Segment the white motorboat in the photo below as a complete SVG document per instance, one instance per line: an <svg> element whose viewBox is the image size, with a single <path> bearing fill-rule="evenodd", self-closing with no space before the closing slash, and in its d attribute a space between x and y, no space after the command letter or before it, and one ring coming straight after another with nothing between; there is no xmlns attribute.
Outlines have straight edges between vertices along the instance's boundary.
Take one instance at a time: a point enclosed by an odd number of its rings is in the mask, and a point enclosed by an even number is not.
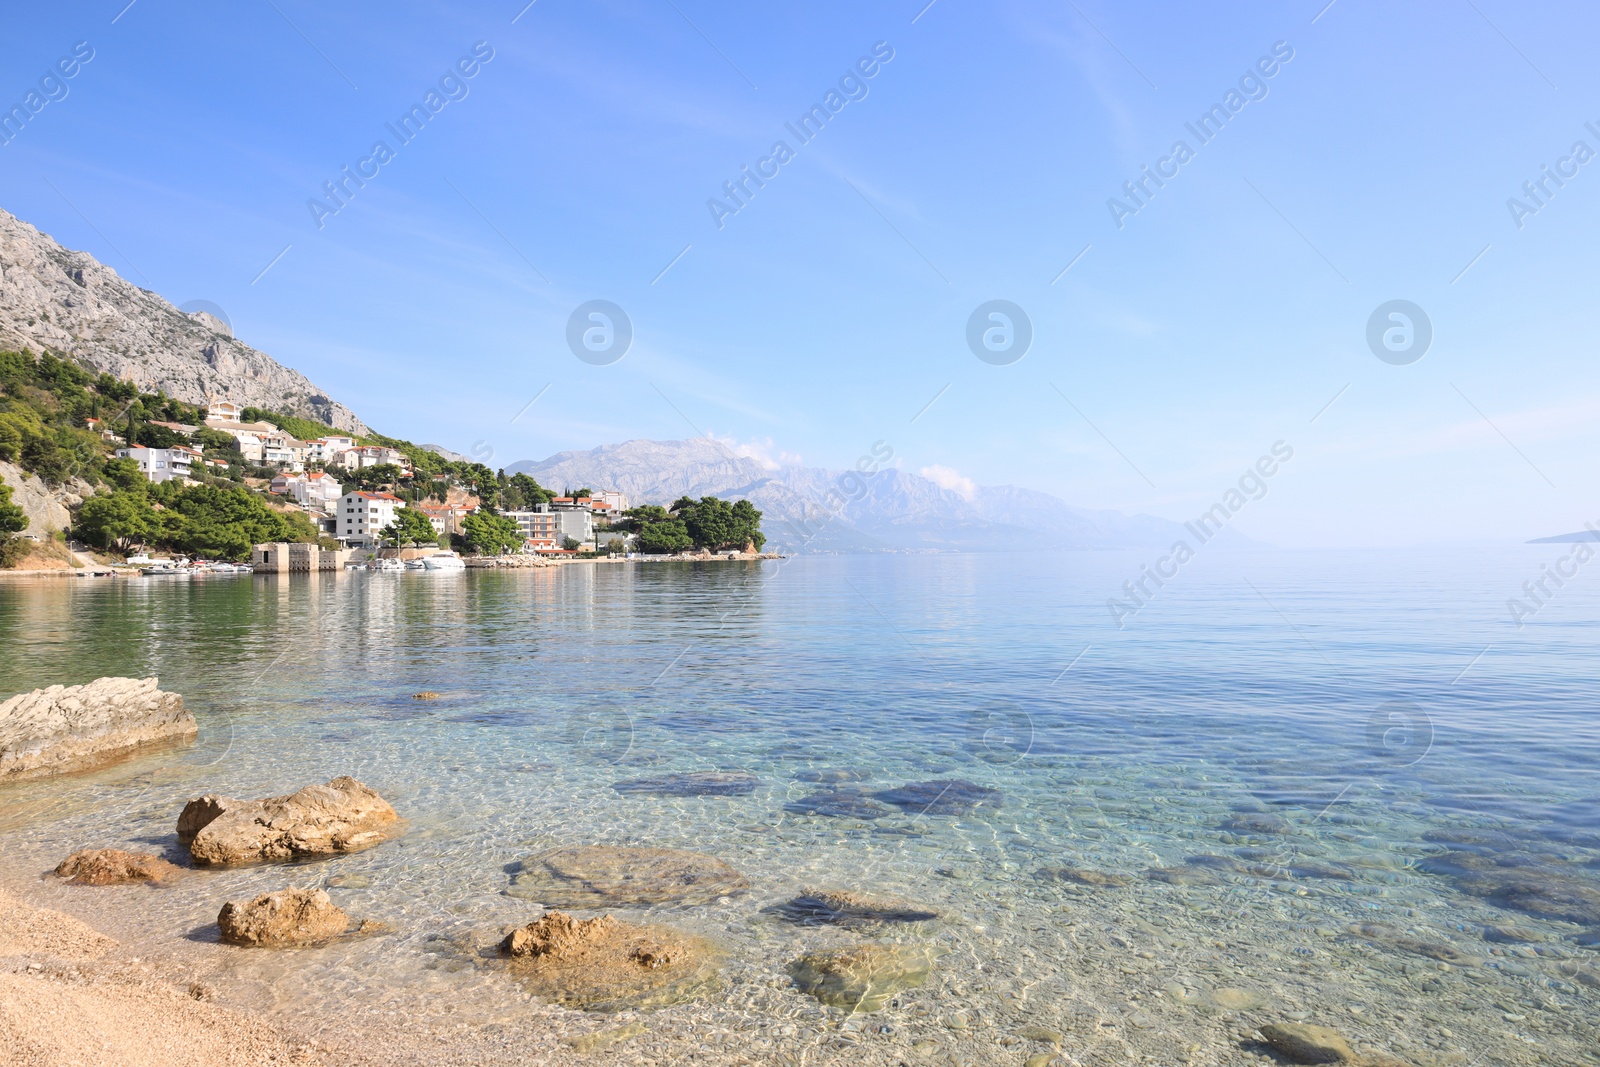
<svg viewBox="0 0 1600 1067"><path fill-rule="evenodd" d="M423 558L421 562L428 571L461 571L465 569L465 562L454 551L443 551Z"/></svg>
<svg viewBox="0 0 1600 1067"><path fill-rule="evenodd" d="M403 566L407 570L421 570L425 569L425 563L420 559L413 559L405 562Z"/></svg>
<svg viewBox="0 0 1600 1067"><path fill-rule="evenodd" d="M379 572L392 573L403 572L406 568L406 564L397 559L391 558L378 558L372 564L372 569Z"/></svg>

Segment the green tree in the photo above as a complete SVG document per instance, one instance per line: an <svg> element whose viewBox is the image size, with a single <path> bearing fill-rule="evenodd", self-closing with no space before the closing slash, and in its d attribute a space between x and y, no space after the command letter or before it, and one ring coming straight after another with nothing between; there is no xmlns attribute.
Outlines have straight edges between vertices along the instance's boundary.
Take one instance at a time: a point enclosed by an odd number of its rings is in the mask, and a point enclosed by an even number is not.
<svg viewBox="0 0 1600 1067"><path fill-rule="evenodd" d="M152 448L168 449L178 445L188 443L187 438L168 428L150 423L142 423L137 426L134 432L134 439L137 445Z"/></svg>
<svg viewBox="0 0 1600 1067"><path fill-rule="evenodd" d="M715 550L730 544L735 535L731 504L719 498L706 496L698 502L680 510L676 508L695 546Z"/></svg>
<svg viewBox="0 0 1600 1067"><path fill-rule="evenodd" d="M648 523L641 528L638 535L638 546L640 551L651 554L665 554L679 552L693 547L693 542L682 520L674 518L663 521Z"/></svg>
<svg viewBox="0 0 1600 1067"><path fill-rule="evenodd" d="M549 502L555 494L544 488L532 477L524 473L518 473L510 476L503 498L506 510L527 510Z"/></svg>
<svg viewBox="0 0 1600 1067"><path fill-rule="evenodd" d="M316 542L317 533L303 513L281 513L270 508L262 497L244 488L221 488L209 485L197 485L169 493L161 517L161 541L177 550L196 555L240 560L248 557L253 546L258 543L288 541ZM162 490L175 483L162 484Z"/></svg>
<svg viewBox="0 0 1600 1067"><path fill-rule="evenodd" d="M125 554L136 547L151 543L159 537L163 528L160 515L151 505L146 493L137 490L115 489L89 497L79 508L74 520L74 529L77 536L88 543Z"/></svg>
<svg viewBox="0 0 1600 1067"><path fill-rule="evenodd" d="M618 521L613 523L613 529L637 532L642 530L645 525L666 521L671 518L666 509L658 505L641 505L625 511Z"/></svg>
<svg viewBox="0 0 1600 1067"><path fill-rule="evenodd" d="M393 464L380 464L358 469L342 469L339 476L345 492L360 490L373 491L382 487L396 484L401 480L402 468Z"/></svg>
<svg viewBox="0 0 1600 1067"><path fill-rule="evenodd" d="M380 532L380 536L398 546L430 544L437 544L438 532L425 514L417 508L398 508L391 523Z"/></svg>
<svg viewBox="0 0 1600 1067"><path fill-rule="evenodd" d="M0 568L8 569L14 567L27 554L28 544L24 538L13 536L25 530L28 525L28 519L22 508L11 503L12 488L0 479Z"/></svg>
<svg viewBox="0 0 1600 1067"><path fill-rule="evenodd" d="M471 549L484 555L499 555L507 553L521 546L525 538L514 520L483 510L465 516L463 523L463 533L465 544Z"/></svg>
<svg viewBox="0 0 1600 1067"><path fill-rule="evenodd" d="M107 460L101 471L102 476L113 488L144 494L148 491L149 482L134 460L126 458Z"/></svg>
<svg viewBox="0 0 1600 1067"><path fill-rule="evenodd" d="M0 533L11 534L20 533L28 527L28 520L22 508L12 504L12 488L0 479Z"/></svg>
<svg viewBox="0 0 1600 1067"><path fill-rule="evenodd" d="M743 548L745 544L750 544L759 552L767 540L760 528L762 514L748 499L734 502L732 510L734 541L739 543L739 547Z"/></svg>

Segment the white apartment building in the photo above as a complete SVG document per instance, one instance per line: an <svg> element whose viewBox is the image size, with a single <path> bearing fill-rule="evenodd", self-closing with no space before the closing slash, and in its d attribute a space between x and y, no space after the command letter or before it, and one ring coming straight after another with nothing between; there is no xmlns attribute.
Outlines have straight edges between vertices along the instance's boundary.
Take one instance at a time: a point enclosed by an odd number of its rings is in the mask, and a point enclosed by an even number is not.
<svg viewBox="0 0 1600 1067"><path fill-rule="evenodd" d="M290 466L295 471L304 470L305 444L280 431L277 433L262 435L262 463Z"/></svg>
<svg viewBox="0 0 1600 1067"><path fill-rule="evenodd" d="M267 422L240 423L208 418L205 423L209 428L232 435L238 443L240 451L247 461L258 464L265 462L265 446L269 440L281 444L289 439L276 426Z"/></svg>
<svg viewBox="0 0 1600 1067"><path fill-rule="evenodd" d="M393 521L398 510L407 505L394 494L357 491L342 496L338 501L335 517L337 538L349 545L367 548L376 547L381 531Z"/></svg>
<svg viewBox="0 0 1600 1067"><path fill-rule="evenodd" d="M117 458L126 458L134 460L150 482L164 482L175 478L182 479L190 478L193 464L202 462L201 451L179 445L169 449L141 447L117 449L115 454Z"/></svg>
<svg viewBox="0 0 1600 1067"><path fill-rule="evenodd" d="M594 538L593 517L586 508L555 509L549 505L541 505L532 510L503 512L504 516L515 521L525 538L545 547L560 547L567 536L584 543Z"/></svg>
<svg viewBox="0 0 1600 1067"><path fill-rule="evenodd" d="M311 464L336 465L341 454L356 447L355 441L352 437L340 435L330 435L323 438L315 439L305 442L305 462Z"/></svg>
<svg viewBox="0 0 1600 1067"><path fill-rule="evenodd" d="M614 517L619 516L629 508L628 498L619 491L607 490L592 490L591 499L597 504L603 502L606 506L609 514Z"/></svg>
<svg viewBox="0 0 1600 1067"><path fill-rule="evenodd" d="M410 469L410 462L403 452L386 446L361 446L345 450L339 456L337 461L347 468L354 469L366 468L384 464L396 465L404 469Z"/></svg>
<svg viewBox="0 0 1600 1067"><path fill-rule="evenodd" d="M308 473L282 473L273 478L269 488L270 493L288 496L305 508L321 511L328 511L338 502L343 494L343 489L338 479L319 470Z"/></svg>

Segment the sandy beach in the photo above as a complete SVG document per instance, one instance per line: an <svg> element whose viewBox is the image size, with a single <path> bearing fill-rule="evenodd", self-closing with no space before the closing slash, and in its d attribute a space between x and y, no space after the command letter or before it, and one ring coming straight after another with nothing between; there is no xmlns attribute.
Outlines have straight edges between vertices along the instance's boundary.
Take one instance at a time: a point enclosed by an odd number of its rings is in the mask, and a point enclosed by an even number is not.
<svg viewBox="0 0 1600 1067"><path fill-rule="evenodd" d="M178 973L147 963L117 942L63 912L37 907L0 891L0 1062L25 1067L64 1067L97 1064L162 1067L236 1065L350 1063L347 1052L332 1057L309 1041L299 1040L251 1016L207 1002L211 991Z"/></svg>

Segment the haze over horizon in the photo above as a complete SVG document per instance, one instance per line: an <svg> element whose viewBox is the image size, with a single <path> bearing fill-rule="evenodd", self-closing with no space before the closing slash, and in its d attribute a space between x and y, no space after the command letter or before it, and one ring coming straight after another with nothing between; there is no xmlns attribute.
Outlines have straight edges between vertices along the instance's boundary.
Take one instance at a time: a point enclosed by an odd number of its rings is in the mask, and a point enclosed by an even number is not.
<svg viewBox="0 0 1600 1067"><path fill-rule="evenodd" d="M1599 203L1591 65L1581 51L1598 19L1573 3L1532 18L1505 2L1427 3L1396 11L1352 0L1194 12L1177 5L911 3L732 11L684 2L361 4L337 11L288 0L233 8L115 1L17 12L1 45L0 108L19 104L82 41L93 54L0 148L0 207L178 304L208 300L224 308L238 337L306 375L382 432L440 444L499 466L619 441L710 436L771 462L843 469L884 440L905 466L951 482L1036 488L1080 506L1184 520L1205 509L1282 440L1295 455L1233 523L1241 535L1281 546L1366 546L1540 538L1600 520L1594 446L1600 388L1591 356L1596 268L1586 246ZM605 366L579 360L566 340L573 309L596 298L622 306L633 326L627 355ZM1009 365L980 361L966 340L973 309L997 298L1019 304L1032 324L1032 347ZM1368 318L1393 299L1420 305L1433 329L1427 353L1408 365L1381 361L1367 342ZM390 129L432 90L442 103L406 141ZM833 89L842 101L819 133L790 128ZM1232 90L1240 103L1214 131L1193 126ZM746 168L768 174L740 206L726 189Z"/></svg>

